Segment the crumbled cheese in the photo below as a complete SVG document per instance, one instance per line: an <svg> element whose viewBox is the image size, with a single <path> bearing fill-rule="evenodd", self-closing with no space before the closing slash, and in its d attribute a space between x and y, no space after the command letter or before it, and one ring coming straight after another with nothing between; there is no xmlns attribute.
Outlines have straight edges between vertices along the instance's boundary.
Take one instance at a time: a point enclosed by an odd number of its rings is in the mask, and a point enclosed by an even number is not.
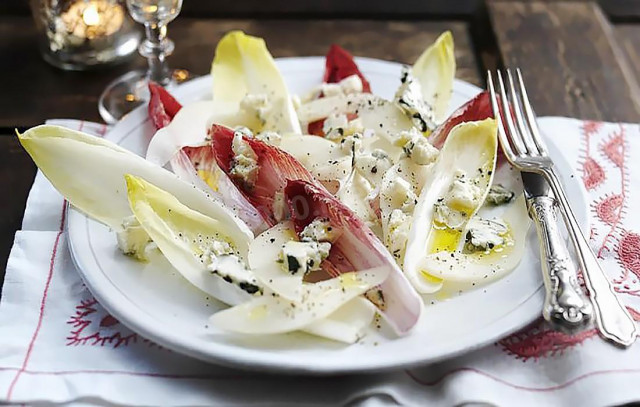
<svg viewBox="0 0 640 407"><path fill-rule="evenodd" d="M372 184L375 186L381 184L382 178L388 169L392 167L393 163L387 154L387 153L380 149L375 149L369 153L356 154L354 161L356 169Z"/></svg>
<svg viewBox="0 0 640 407"><path fill-rule="evenodd" d="M434 206L434 222L438 225L445 225L452 229L459 229L466 221L468 216L466 212L455 210L451 208L445 204L443 199L439 199Z"/></svg>
<svg viewBox="0 0 640 407"><path fill-rule="evenodd" d="M389 190L388 194L393 201L393 205L400 208L405 213L412 213L413 209L414 209L418 199L409 182L400 177L395 177L389 186Z"/></svg>
<svg viewBox="0 0 640 407"><path fill-rule="evenodd" d="M232 246L227 242L222 240L208 239L204 239L200 245L201 254L199 259L205 266L207 271L211 273L219 276L228 283L233 284L249 294L262 294L262 290L255 279L242 260L237 254Z"/></svg>
<svg viewBox="0 0 640 407"><path fill-rule="evenodd" d="M337 140L343 138L343 137L352 135L356 133L362 133L364 129L361 119L357 118L349 121L347 115L343 114L332 114L326 118L323 124L323 131L325 135L325 138L332 140Z"/></svg>
<svg viewBox="0 0 640 407"><path fill-rule="evenodd" d="M358 75L354 74L342 79L339 83L340 87L343 93L346 94L361 93L363 90L363 85L362 81Z"/></svg>
<svg viewBox="0 0 640 407"><path fill-rule="evenodd" d="M301 241L330 242L330 243L334 241L336 237L336 233L335 229L331 225L329 219L323 218L316 218L304 228L300 235Z"/></svg>
<svg viewBox="0 0 640 407"><path fill-rule="evenodd" d="M403 131L400 133L396 144L402 147L404 155L410 159L416 164L421 165L427 165L433 163L437 159L439 152L435 147L431 145L424 135L420 133L415 129L412 128L410 131Z"/></svg>
<svg viewBox="0 0 640 407"><path fill-rule="evenodd" d="M468 209L477 206L479 198L480 200L482 193L481 187L476 186L474 180L467 178L465 173L461 171L456 171L456 175L454 180L450 187L445 199L445 203L450 207L460 209Z"/></svg>
<svg viewBox="0 0 640 407"><path fill-rule="evenodd" d="M402 83L395 95L394 100L401 108L414 122L420 131L424 132L435 128L435 120L433 108L423 100L421 87L419 82L411 75L409 66L403 66L402 75L401 79Z"/></svg>
<svg viewBox="0 0 640 407"><path fill-rule="evenodd" d="M499 184L491 186L486 199L487 203L497 206L511 202L515 196L515 193L505 188L502 185Z"/></svg>
<svg viewBox="0 0 640 407"><path fill-rule="evenodd" d="M466 248L471 251L487 251L501 246L505 244L506 236L508 232L508 228L501 220L497 219L489 220L478 217L474 217L469 222L467 226L466 241Z"/></svg>
<svg viewBox="0 0 640 407"><path fill-rule="evenodd" d="M341 140L340 145L341 150L346 153L350 153L354 156L361 150L362 146L362 138L360 134L354 134Z"/></svg>
<svg viewBox="0 0 640 407"><path fill-rule="evenodd" d="M271 131L265 131L258 133L255 137L256 139L266 143L272 145L278 146L280 143L282 138L281 135L275 132Z"/></svg>
<svg viewBox="0 0 640 407"><path fill-rule="evenodd" d="M253 133L248 127L242 126L236 126L234 129L234 134L237 133L238 133L242 136L243 135L250 138L254 137Z"/></svg>
<svg viewBox="0 0 640 407"><path fill-rule="evenodd" d="M269 97L265 94L248 94L240 101L240 108L253 115L262 123L264 124L267 113L269 109Z"/></svg>
<svg viewBox="0 0 640 407"><path fill-rule="evenodd" d="M411 223L411 217L405 213L400 209L394 209L389 216L387 227L388 231L385 237L385 244L389 251L397 261L403 259L406 243L409 235Z"/></svg>
<svg viewBox="0 0 640 407"><path fill-rule="evenodd" d="M314 88L302 97L302 103L306 103L319 98L321 96L327 97L338 96L343 96L356 93L361 93L363 90L362 80L355 74L343 79L337 83L324 83Z"/></svg>
<svg viewBox="0 0 640 407"><path fill-rule="evenodd" d="M279 259L285 271L294 275L305 275L312 271L320 270L320 265L322 261L328 257L331 243L325 242L307 241L303 242L293 241L288 241L283 246L279 255Z"/></svg>
<svg viewBox="0 0 640 407"><path fill-rule="evenodd" d="M148 234L133 215L124 218L122 224L123 229L116 234L118 247L124 254L135 258L140 261L148 261L146 254L147 245L152 241Z"/></svg>
<svg viewBox="0 0 640 407"><path fill-rule="evenodd" d="M465 223L468 218L470 210L476 207L482 194L481 188L477 186L475 179L469 179L463 171L457 170L453 181L444 197L438 199L434 206L434 220L437 224L446 225L451 228L458 229Z"/></svg>
<svg viewBox="0 0 640 407"><path fill-rule="evenodd" d="M247 187L252 188L255 184L258 173L257 157L255 153L244 139L240 133L235 133L232 143L232 150L234 154L230 173L231 177L244 183Z"/></svg>

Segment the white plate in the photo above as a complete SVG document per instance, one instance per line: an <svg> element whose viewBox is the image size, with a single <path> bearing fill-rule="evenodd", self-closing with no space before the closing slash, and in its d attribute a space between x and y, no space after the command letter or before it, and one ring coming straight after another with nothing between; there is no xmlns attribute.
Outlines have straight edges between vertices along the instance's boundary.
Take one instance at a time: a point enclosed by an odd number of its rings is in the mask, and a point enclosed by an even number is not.
<svg viewBox="0 0 640 407"><path fill-rule="evenodd" d="M86 284L98 300L110 313L136 332L170 349L204 360L239 367L266 370L322 374L382 370L432 362L463 353L490 343L520 328L540 315L543 300L537 239L532 227L526 253L519 267L504 278L486 286L432 304L428 301L423 317L412 334L401 338L394 338L374 330L361 342L348 346L300 333L250 339L233 337L206 327L208 317L223 306L186 282L159 254L147 265L133 261L117 251L115 235L106 227L92 220L75 210L71 210L68 219L68 233L72 256ZM143 156L148 142L154 131L147 115L146 107L140 107L115 126L107 138ZM278 63L292 93L301 93L321 82L324 65L323 57L278 59ZM358 57L358 64L372 85L373 92L391 99L399 82L400 64ZM174 93L182 103L210 98L211 79L207 76L194 80L179 87ZM587 225L587 206L584 192L578 182L565 182L576 215L582 225ZM451 109L462 104L479 92L478 87L456 80ZM560 172L567 181L572 168L549 138L550 150Z"/></svg>

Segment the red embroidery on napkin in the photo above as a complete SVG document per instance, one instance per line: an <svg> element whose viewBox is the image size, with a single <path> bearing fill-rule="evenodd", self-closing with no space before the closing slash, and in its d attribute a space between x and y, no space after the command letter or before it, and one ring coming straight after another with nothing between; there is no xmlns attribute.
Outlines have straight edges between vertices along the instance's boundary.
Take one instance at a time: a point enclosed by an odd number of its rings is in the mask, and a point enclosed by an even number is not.
<svg viewBox="0 0 640 407"><path fill-rule="evenodd" d="M41 300L38 319L35 330L29 343L27 349L23 362L20 368L17 372L9 386L6 398L10 402L13 391L21 375L26 369L33 351L35 343L41 328L44 316L45 307L51 282L52 280L59 244L64 228L66 213L67 201L64 199L62 207L61 219L58 232L55 239L51 254L49 268L45 285Z"/></svg>
<svg viewBox="0 0 640 407"><path fill-rule="evenodd" d="M606 157L608 157L618 168L623 168L625 159L625 151L624 132L624 128L620 125L619 131L611 134L608 139L599 146L600 149Z"/></svg>
<svg viewBox="0 0 640 407"><path fill-rule="evenodd" d="M609 195L597 201L592 205L597 218L607 225L613 226L618 220L624 210L624 198L622 195L615 194Z"/></svg>
<svg viewBox="0 0 640 407"><path fill-rule="evenodd" d="M640 235L625 230L622 225L626 210L628 195L628 179L626 135L624 127L620 126L618 130L603 135L603 139L598 148L602 155L599 159L609 160L614 166L615 171L611 176L620 176L619 189L593 200L591 205L596 219L608 228L600 243L595 242L599 237L596 228L592 228L590 237L599 258L603 259L608 254L612 254L620 265L621 277L613 282L615 292L640 297L640 288L637 283L640 276ZM499 346L506 352L524 361L552 356L570 350L587 339L595 336L597 332L593 330L585 331L573 336L553 331L540 320L519 332L498 342ZM585 187L590 191L601 185L607 176L604 167L591 153L592 138L596 137L602 128L602 124L595 122L585 122L582 127L584 146L582 159L583 180ZM640 312L627 306L634 319L640 321Z"/></svg>
<svg viewBox="0 0 640 407"><path fill-rule="evenodd" d="M590 190L594 189L603 183L606 177L604 170L598 162L591 157L591 137L596 134L603 124L596 122L586 121L582 127L582 131L584 138L584 148L582 154L583 155L582 162L583 181L586 188Z"/></svg>
<svg viewBox="0 0 640 407"><path fill-rule="evenodd" d="M626 232L620 240L618 246L618 253L620 264L624 269L630 271L640 278L640 235L634 233Z"/></svg>
<svg viewBox="0 0 640 407"><path fill-rule="evenodd" d="M141 337L124 326L114 317L106 312L100 305L95 298L91 297L83 300L75 307L75 313L65 322L71 326L70 332L66 338L66 346L110 346L114 348L124 347L136 343L142 343L151 347L164 348L147 339Z"/></svg>
<svg viewBox="0 0 640 407"><path fill-rule="evenodd" d="M504 351L520 360L525 361L532 359L536 360L542 357L548 357L557 355L582 343L583 341L596 335L597 331L593 329L581 332L575 335L569 335L553 330L542 320L538 320L521 331L498 342Z"/></svg>
<svg viewBox="0 0 640 407"><path fill-rule="evenodd" d="M582 167L583 173L583 181L588 191L594 189L603 183L605 179L605 173L602 167L591 157L587 157L584 162Z"/></svg>

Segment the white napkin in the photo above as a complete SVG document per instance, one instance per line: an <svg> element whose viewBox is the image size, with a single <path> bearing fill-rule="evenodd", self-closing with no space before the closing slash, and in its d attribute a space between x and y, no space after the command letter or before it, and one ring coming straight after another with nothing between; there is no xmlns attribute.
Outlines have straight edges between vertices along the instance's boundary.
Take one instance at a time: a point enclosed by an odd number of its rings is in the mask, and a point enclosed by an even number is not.
<svg viewBox="0 0 640 407"><path fill-rule="evenodd" d="M567 405L598 406L626 403L640 398L640 343L625 352L605 343L591 329L573 337L550 331L539 322L497 343L467 355L422 368L377 374L330 377L297 377L243 372L199 362L162 348L133 333L104 311L84 286L70 259L63 227L64 209L63 199L39 172L28 200L22 230L18 232L8 263L0 308L0 402L21 403L69 403L143 405L383 405L451 405L480 402L508 406ZM640 203L640 164L630 158L640 156L640 132L637 125L604 124L559 118L541 119L543 130L553 135L589 190L592 209L592 245L600 255L603 264L634 315L640 316L640 215L629 209ZM102 125L67 120L54 122L100 135L106 130Z"/></svg>

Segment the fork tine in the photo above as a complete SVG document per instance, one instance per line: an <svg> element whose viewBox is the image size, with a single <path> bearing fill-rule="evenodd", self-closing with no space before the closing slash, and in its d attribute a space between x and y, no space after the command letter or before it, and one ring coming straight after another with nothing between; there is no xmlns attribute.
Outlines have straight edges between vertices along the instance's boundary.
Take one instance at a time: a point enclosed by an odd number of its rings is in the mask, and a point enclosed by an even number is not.
<svg viewBox="0 0 640 407"><path fill-rule="evenodd" d="M515 159L516 159L505 131L504 125L502 120L499 106L496 93L494 87L492 75L490 69L487 72L487 82L489 89L491 101L492 108L495 119L497 123L498 135L499 141L505 155L509 162L515 165Z"/></svg>
<svg viewBox="0 0 640 407"><path fill-rule="evenodd" d="M548 151L545 143L540 134L539 129L537 123L535 114L531 106L520 69L516 67L516 71L521 94L522 96L522 101L529 126L533 140L537 146L539 150L542 155L548 155Z"/></svg>
<svg viewBox="0 0 640 407"><path fill-rule="evenodd" d="M527 121L524 119L521 107L521 102L510 69L507 69L506 72L508 80L510 95L512 103L512 108L515 115L515 120L520 132L524 144L529 153L533 155L539 155L538 148L533 140L527 125Z"/></svg>
<svg viewBox="0 0 640 407"><path fill-rule="evenodd" d="M520 135L518 130L515 125L511 113L511 106L508 98L506 92L504 83L501 72L498 69L497 74L500 90L501 102L503 107L505 120L507 125L509 136L513 144L514 151L517 156L524 155L527 151L522 140L522 135Z"/></svg>

